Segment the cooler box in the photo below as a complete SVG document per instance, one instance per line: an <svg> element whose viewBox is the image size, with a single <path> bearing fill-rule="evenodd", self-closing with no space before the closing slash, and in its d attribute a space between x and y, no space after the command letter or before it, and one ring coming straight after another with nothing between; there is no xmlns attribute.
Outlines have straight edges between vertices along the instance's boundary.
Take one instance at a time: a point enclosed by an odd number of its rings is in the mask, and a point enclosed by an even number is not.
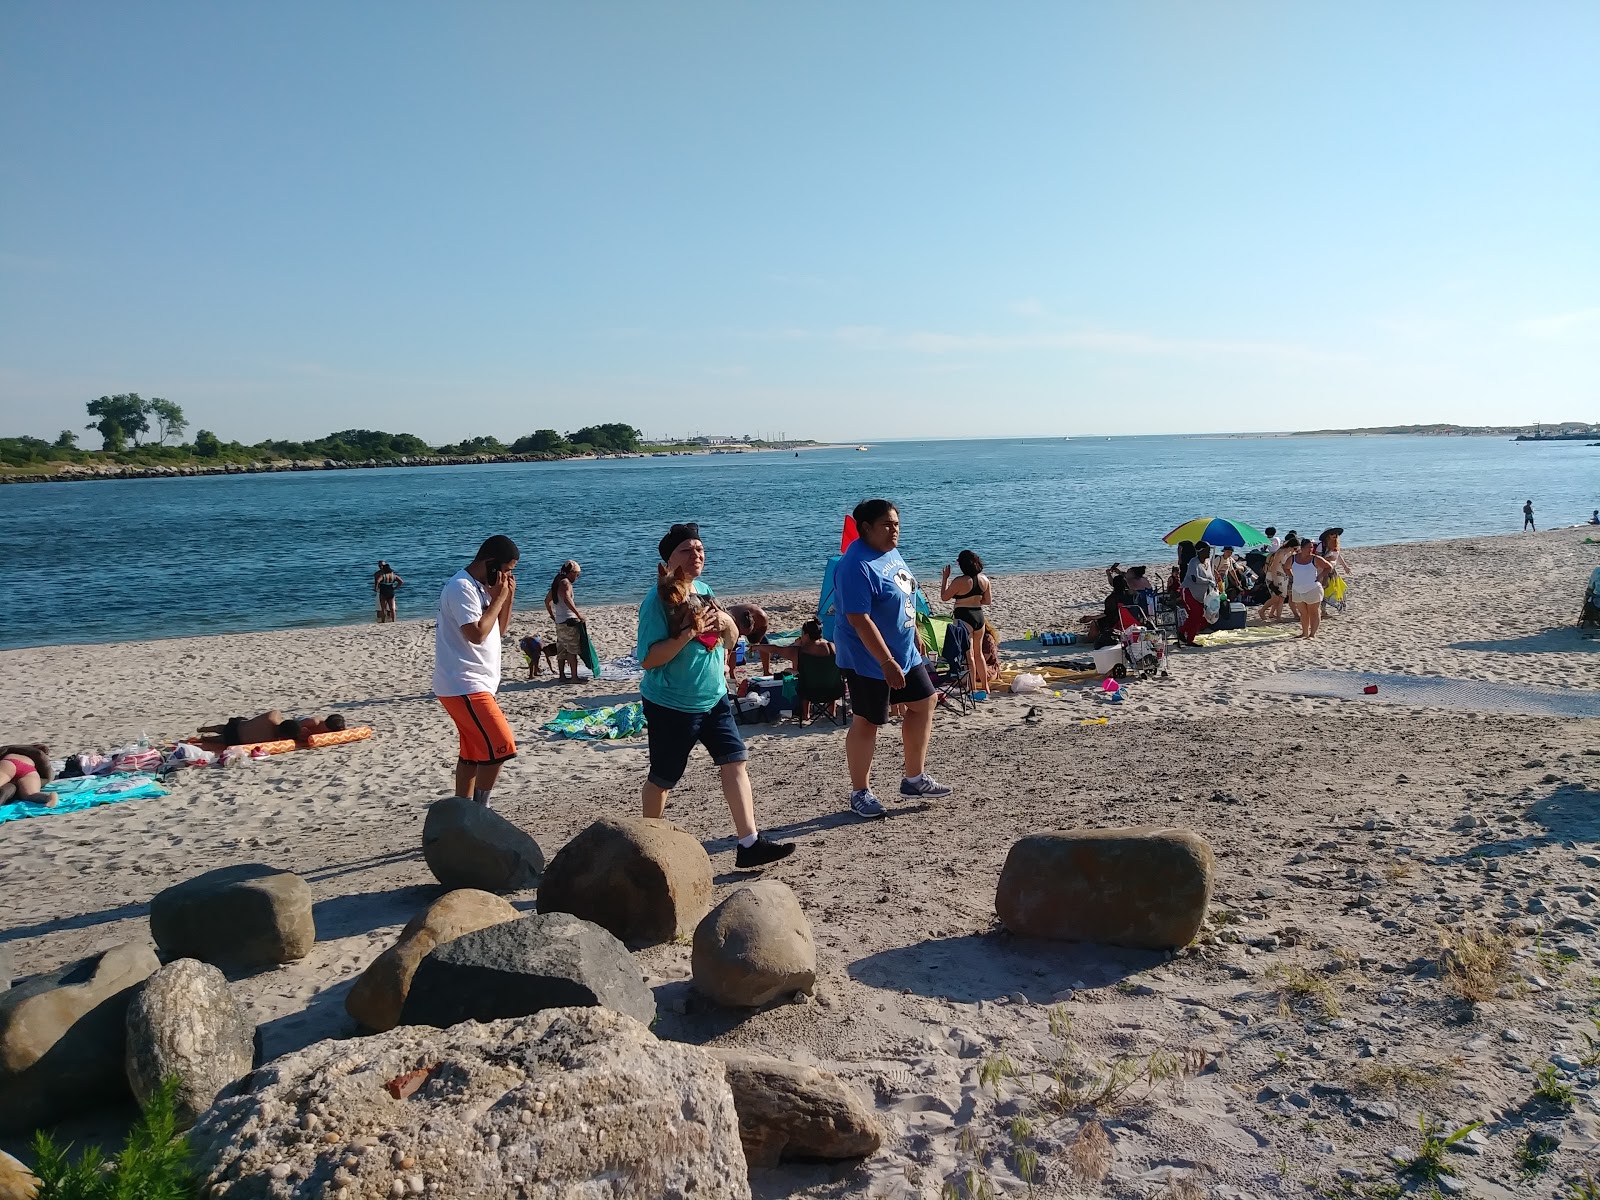
<svg viewBox="0 0 1600 1200"><path fill-rule="evenodd" d="M1247 615L1246 605L1235 602L1221 609L1218 621L1214 628L1221 630L1245 628Z"/></svg>
<svg viewBox="0 0 1600 1200"><path fill-rule="evenodd" d="M1122 647L1117 645L1091 651L1096 670L1101 675L1109 675L1113 668L1120 665L1126 667L1126 660Z"/></svg>

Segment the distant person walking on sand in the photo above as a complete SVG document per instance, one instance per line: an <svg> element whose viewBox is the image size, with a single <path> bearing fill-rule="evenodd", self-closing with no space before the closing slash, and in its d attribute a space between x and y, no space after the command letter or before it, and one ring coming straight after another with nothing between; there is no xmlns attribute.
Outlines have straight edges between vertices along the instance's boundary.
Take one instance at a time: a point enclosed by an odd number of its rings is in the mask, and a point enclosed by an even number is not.
<svg viewBox="0 0 1600 1200"><path fill-rule="evenodd" d="M852 514L859 534L835 566L834 581L838 607L845 620L835 624L836 658L848 685L854 714L846 739L846 753L851 785L850 810L861 818L880 818L888 815L871 788L870 778L879 728L888 722L891 706L901 706L904 771L898 794L902 798L941 798L953 791L926 774L926 757L938 694L916 641L916 581L898 550L900 519L896 505L885 499L871 499L858 504Z"/></svg>
<svg viewBox="0 0 1600 1200"><path fill-rule="evenodd" d="M516 587L514 572L519 556L517 545L506 535L493 535L481 545L473 561L443 585L436 626L433 691L458 728L460 746L455 773L455 795L487 805L504 763L516 755L515 739L495 697L501 678L502 640L509 626Z"/></svg>
<svg viewBox="0 0 1600 1200"><path fill-rule="evenodd" d="M396 618L395 596L398 589L403 586L404 581L385 560L380 562L374 576L374 588L378 602L377 619L379 623L394 622Z"/></svg>
<svg viewBox="0 0 1600 1200"><path fill-rule="evenodd" d="M1288 564L1290 579L1290 599L1300 623L1302 638L1314 638L1320 626L1324 593L1323 583L1334 575L1334 567L1327 559L1315 553L1313 542L1308 538L1299 542Z"/></svg>
<svg viewBox="0 0 1600 1200"><path fill-rule="evenodd" d="M636 654L645 672L640 687L647 729L649 770L640 795L645 818L663 818L670 791L680 782L695 744L704 745L720 772L721 787L737 834L736 868L755 869L788 856L795 846L764 838L756 825L752 790L747 767L748 752L736 723L734 706L727 693L725 659L739 638L735 621L715 605L713 591L701 578L707 557L697 524L674 524L658 544L660 577L639 606ZM671 612L664 591L672 596Z"/></svg>
<svg viewBox="0 0 1600 1200"><path fill-rule="evenodd" d="M1530 497L1525 503L1523 507L1524 523L1523 530L1527 531L1531 530L1536 532L1533 503Z"/></svg>
<svg viewBox="0 0 1600 1200"><path fill-rule="evenodd" d="M943 568L941 583L941 600L953 602L953 617L971 627L977 646L987 624L986 607L993 603L992 584L984 572L984 564L975 552L967 548L958 554L959 577L952 582L952 568L947 565ZM987 664L981 652L972 655L974 699L987 699Z"/></svg>
<svg viewBox="0 0 1600 1200"><path fill-rule="evenodd" d="M580 564L574 559L563 563L554 577L544 600L545 607L556 628L557 680L564 680L570 663L572 680L577 681L581 644L580 634L584 619L576 604L574 584L582 573Z"/></svg>

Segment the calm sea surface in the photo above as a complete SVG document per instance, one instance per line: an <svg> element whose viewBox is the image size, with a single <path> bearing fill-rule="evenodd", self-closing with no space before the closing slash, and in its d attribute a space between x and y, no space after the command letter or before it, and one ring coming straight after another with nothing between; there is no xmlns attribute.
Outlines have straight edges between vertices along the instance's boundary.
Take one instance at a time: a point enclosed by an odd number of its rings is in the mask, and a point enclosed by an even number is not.
<svg viewBox="0 0 1600 1200"><path fill-rule="evenodd" d="M1362 438L1230 439L1142 437L887 443L870 449L439 468L391 469L0 487L0 523L8 556L0 574L0 648L360 622L372 618L371 572L384 556L408 582L398 598L401 619L431 614L441 582L467 562L485 535L508 532L522 548L520 607L536 608L559 561L576 556L586 568L579 592L586 602L635 601L654 583L655 543L673 521L699 520L709 552L708 580L722 593L815 586L849 508L867 496L888 495L902 508L903 551L920 578L936 582L940 566L970 545L999 573L1168 559L1159 537L1186 518L1213 514L1312 532L1342 524L1348 545L1515 531L1524 499L1534 498L1540 527L1582 521L1600 502L1600 451L1579 443L1519 444L1499 439Z"/></svg>

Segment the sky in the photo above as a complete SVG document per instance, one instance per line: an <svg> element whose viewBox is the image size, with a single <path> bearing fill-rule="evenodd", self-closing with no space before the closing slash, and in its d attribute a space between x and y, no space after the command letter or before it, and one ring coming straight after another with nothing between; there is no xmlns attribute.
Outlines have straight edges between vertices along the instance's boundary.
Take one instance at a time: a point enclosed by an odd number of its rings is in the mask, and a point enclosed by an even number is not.
<svg viewBox="0 0 1600 1200"><path fill-rule="evenodd" d="M0 435L53 436L86 423L84 403L107 392L164 396L225 440L302 439L353 426L419 433L433 443L625 420L651 435L764 434L846 441L907 437L1283 430L1445 421L1471 424L1600 419L1600 4L1564 2L1144 3L751 3L105 2L0 6Z"/></svg>

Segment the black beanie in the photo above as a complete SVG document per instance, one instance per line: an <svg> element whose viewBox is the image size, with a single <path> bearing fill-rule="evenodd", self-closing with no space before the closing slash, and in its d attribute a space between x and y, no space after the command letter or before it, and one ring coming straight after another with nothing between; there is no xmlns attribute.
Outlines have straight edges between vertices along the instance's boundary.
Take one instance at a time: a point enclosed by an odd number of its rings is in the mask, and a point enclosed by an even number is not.
<svg viewBox="0 0 1600 1200"><path fill-rule="evenodd" d="M668 561L677 548L689 540L698 540L700 536L698 523L686 523L674 524L658 544L658 551L662 562Z"/></svg>

